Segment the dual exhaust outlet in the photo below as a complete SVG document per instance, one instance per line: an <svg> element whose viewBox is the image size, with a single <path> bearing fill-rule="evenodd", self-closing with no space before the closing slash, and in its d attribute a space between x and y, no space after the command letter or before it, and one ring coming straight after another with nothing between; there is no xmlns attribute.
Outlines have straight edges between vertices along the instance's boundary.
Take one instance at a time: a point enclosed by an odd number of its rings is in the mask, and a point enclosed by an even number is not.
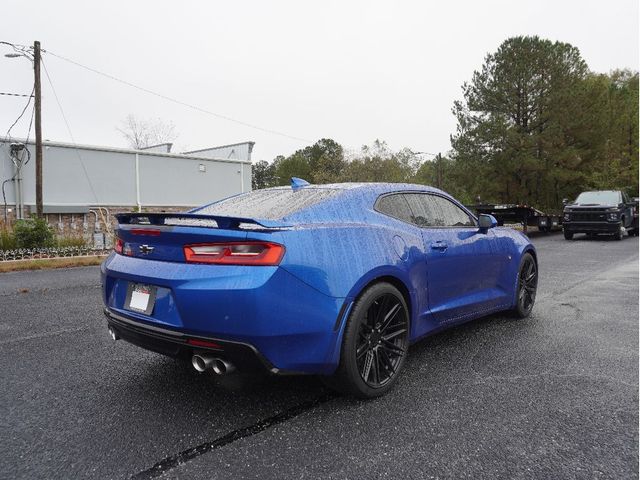
<svg viewBox="0 0 640 480"><path fill-rule="evenodd" d="M194 354L191 359L193 368L201 374L210 369L217 375L224 375L230 373L235 370L235 366L226 360L206 354Z"/></svg>
<svg viewBox="0 0 640 480"><path fill-rule="evenodd" d="M224 375L233 372L235 369L234 365L228 361L205 353L200 353L192 355L191 361L193 368L200 373L203 373L211 369L216 375ZM110 337L114 342L120 338L116 331L109 325L108 331Z"/></svg>

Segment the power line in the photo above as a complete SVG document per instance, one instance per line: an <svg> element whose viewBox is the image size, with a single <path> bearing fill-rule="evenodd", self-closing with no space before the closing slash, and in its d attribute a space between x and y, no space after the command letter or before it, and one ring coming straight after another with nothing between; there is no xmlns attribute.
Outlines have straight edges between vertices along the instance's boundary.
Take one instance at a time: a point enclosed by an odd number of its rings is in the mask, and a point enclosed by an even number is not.
<svg viewBox="0 0 640 480"><path fill-rule="evenodd" d="M224 120L231 122L250 128L267 133L277 135L291 139L304 142L310 144L315 143L311 140L265 128L246 122L232 118L228 116L216 113L189 103L179 100L132 83L96 69L79 63L75 61L49 51L43 51L46 53L60 59L92 72L141 91L165 100L215 117Z"/></svg>
<svg viewBox="0 0 640 480"><path fill-rule="evenodd" d="M10 138L10 133L14 126L17 124L24 114L29 106L33 97L33 94L35 90L35 84L32 90L32 92L28 99L28 100L23 109L17 118L12 124L7 131L6 135L5 136L4 143L6 143L7 139Z"/></svg>
<svg viewBox="0 0 640 480"><path fill-rule="evenodd" d="M54 86L45 63L43 59L40 59L45 72L46 76L63 119L70 137L74 146L74 149L77 155L87 180L89 186L97 203L99 203L99 200L94 188L87 170L70 127L69 123L62 107L61 103Z"/></svg>
<svg viewBox="0 0 640 480"><path fill-rule="evenodd" d="M68 132L74 146L74 150L77 155L86 178L97 204L99 204L99 200L92 182L89 175L70 127L70 125L65 114L58 96L46 66L44 59L41 58L40 60L45 72L45 74L50 85L62 117L64 121ZM106 219L102 208L98 208L101 219L108 233L111 233L111 226Z"/></svg>
<svg viewBox="0 0 640 480"><path fill-rule="evenodd" d="M0 92L0 96L4 96L23 97L33 97L33 95L21 94L12 93L4 92Z"/></svg>

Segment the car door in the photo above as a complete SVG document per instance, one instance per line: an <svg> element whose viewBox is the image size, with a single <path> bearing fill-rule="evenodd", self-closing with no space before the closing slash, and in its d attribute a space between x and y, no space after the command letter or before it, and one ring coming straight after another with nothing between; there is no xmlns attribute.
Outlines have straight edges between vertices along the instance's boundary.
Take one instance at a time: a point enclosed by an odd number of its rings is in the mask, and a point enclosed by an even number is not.
<svg viewBox="0 0 640 480"><path fill-rule="evenodd" d="M437 323L449 323L475 316L505 303L506 292L498 287L499 278L505 263L495 240L495 233L490 229L480 232L475 218L462 208L444 196L428 193L406 193L405 197L412 212L412 222L421 228L424 244L425 257L427 265L427 277L429 309Z"/></svg>

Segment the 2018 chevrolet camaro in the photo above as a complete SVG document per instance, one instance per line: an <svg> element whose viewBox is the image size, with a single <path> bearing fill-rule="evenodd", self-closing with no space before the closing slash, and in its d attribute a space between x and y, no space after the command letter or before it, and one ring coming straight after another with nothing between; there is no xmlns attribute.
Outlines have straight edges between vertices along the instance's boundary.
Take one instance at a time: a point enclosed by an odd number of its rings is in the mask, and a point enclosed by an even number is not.
<svg viewBox="0 0 640 480"><path fill-rule="evenodd" d="M363 183L355 184L312 185L294 178L291 187L268 188L234 196L185 213L140 213L119 215L115 250L101 266L105 316L112 339L120 339L169 356L190 358L195 369L219 374L237 370L263 369L274 374L319 374L333 387L363 398L378 396L392 388L405 361L410 344L433 332L499 311L509 310L517 317L528 317L534 305L538 278L536 250L522 233L498 226L491 215L476 216L449 195L437 189L420 185Z"/></svg>

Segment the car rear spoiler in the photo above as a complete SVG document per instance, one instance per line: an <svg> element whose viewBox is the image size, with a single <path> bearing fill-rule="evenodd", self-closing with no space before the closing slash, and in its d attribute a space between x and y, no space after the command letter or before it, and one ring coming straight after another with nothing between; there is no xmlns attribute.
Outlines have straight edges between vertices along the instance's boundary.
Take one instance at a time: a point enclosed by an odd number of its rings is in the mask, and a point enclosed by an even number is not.
<svg viewBox="0 0 640 480"><path fill-rule="evenodd" d="M120 225L143 225L166 226L188 226L209 228L232 229L251 229L253 225L257 229L285 229L293 226L277 220L272 220L238 217L199 214L193 213L122 213L115 215Z"/></svg>

